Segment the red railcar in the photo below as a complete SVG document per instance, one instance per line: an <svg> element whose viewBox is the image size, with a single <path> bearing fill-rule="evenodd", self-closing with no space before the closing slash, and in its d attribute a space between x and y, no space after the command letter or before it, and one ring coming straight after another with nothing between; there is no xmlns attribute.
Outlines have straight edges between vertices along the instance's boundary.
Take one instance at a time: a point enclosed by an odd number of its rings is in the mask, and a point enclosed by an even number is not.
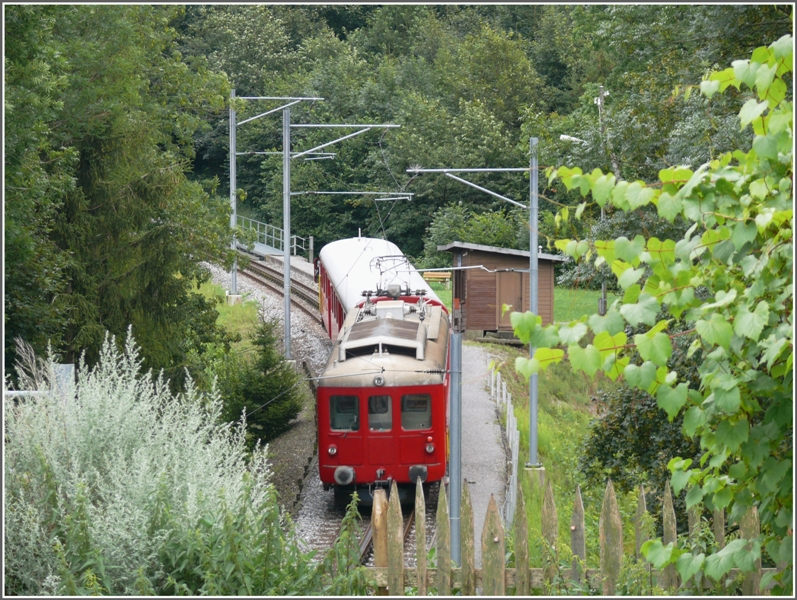
<svg viewBox="0 0 797 600"><path fill-rule="evenodd" d="M446 308L396 246L387 241L368 238L354 238L327 244L320 253L318 266L320 307L326 328L335 343L330 357L318 382L317 399L319 474L325 488L334 487L338 501L345 501L355 488L364 503L371 501L373 488L395 481L403 498L411 499L417 478L428 484L444 479L448 462L449 368L449 320Z"/></svg>

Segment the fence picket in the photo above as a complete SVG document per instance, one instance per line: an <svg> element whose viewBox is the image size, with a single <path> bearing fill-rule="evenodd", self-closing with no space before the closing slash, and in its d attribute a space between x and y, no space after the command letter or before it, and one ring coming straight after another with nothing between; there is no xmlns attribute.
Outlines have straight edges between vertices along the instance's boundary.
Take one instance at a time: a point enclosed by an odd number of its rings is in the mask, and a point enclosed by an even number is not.
<svg viewBox="0 0 797 600"><path fill-rule="evenodd" d="M612 482L609 478L606 488L599 522L600 540L600 566L603 577L603 595L615 595L615 589L622 563L623 549L623 541L622 522Z"/></svg>
<svg viewBox="0 0 797 600"><path fill-rule="evenodd" d="M558 519L552 487L550 479L548 479L543 500L541 528L542 536L546 544L544 551L545 560L546 564L544 568L545 580L549 583L553 581L557 570L558 560L558 551L556 547L558 532Z"/></svg>
<svg viewBox="0 0 797 600"><path fill-rule="evenodd" d="M666 545L672 542L676 542L677 536L677 530L676 519L669 481L666 481L665 486L662 503L663 533L662 543ZM661 581L662 588L666 589L678 586L678 578L675 565L670 565L663 570Z"/></svg>
<svg viewBox="0 0 797 600"><path fill-rule="evenodd" d="M757 537L760 533L760 526L757 507L752 505L746 512L740 521L739 525L741 538L750 540ZM755 562L755 570L744 574L744 578L742 586L742 594L745 596L754 596L760 594L761 569L761 559L759 554L759 558ZM752 543L746 544L746 549L750 551Z"/></svg>
<svg viewBox="0 0 797 600"><path fill-rule="evenodd" d="M467 480L463 478L460 517L461 568L462 579L461 584L462 595L475 595L475 558L474 535L474 518Z"/></svg>
<svg viewBox="0 0 797 600"><path fill-rule="evenodd" d="M403 527L403 517L396 484L394 480L391 487L390 500L388 506L388 585L390 596L404 595Z"/></svg>
<svg viewBox="0 0 797 600"><path fill-rule="evenodd" d="M649 538L649 534L644 524L643 520L644 516L647 512L646 503L646 499L644 491L644 486L640 486L637 508L635 515L635 556L637 561L640 561L642 557L641 552L641 547Z"/></svg>
<svg viewBox="0 0 797 600"><path fill-rule="evenodd" d="M494 496L491 494L482 533L482 584L483 594L487 596L505 596L505 572L504 568L505 552L504 530Z"/></svg>
<svg viewBox="0 0 797 600"><path fill-rule="evenodd" d="M528 548L528 526L526 514L525 505L522 489L518 485L515 510L517 514L515 521L515 551L516 573L516 596L526 596L530 594L529 551Z"/></svg>
<svg viewBox="0 0 797 600"><path fill-rule="evenodd" d="M437 546L436 552L437 558L437 575L436 584L438 595L443 596L450 595L451 585L450 529L449 513L447 496L445 487L441 485L439 495L436 519L436 524Z"/></svg>
<svg viewBox="0 0 797 600"><path fill-rule="evenodd" d="M427 587L426 581L427 575L427 565L426 544L425 501L422 482L419 476L416 485L415 510L415 530L416 552L416 565L418 596L425 596Z"/></svg>
<svg viewBox="0 0 797 600"><path fill-rule="evenodd" d="M577 582L581 582L583 573L583 569L586 569L586 550L584 510L580 489L577 485L570 528L571 532L571 550L573 557L571 575L572 579Z"/></svg>
<svg viewBox="0 0 797 600"><path fill-rule="evenodd" d="M374 552L374 563L375 567L388 567L388 561L387 510L387 501L386 494L384 489L376 489L374 492L374 500L372 510L373 542ZM387 590L384 586L377 589L377 595L382 596L387 595Z"/></svg>
<svg viewBox="0 0 797 600"><path fill-rule="evenodd" d="M725 547L725 524L724 509L714 509L713 514L713 531L716 544L718 549L721 549Z"/></svg>

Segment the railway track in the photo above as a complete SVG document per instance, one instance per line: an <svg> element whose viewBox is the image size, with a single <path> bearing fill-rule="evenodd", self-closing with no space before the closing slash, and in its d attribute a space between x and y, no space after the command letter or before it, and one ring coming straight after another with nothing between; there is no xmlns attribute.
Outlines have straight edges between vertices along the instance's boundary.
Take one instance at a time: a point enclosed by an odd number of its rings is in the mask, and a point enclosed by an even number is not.
<svg viewBox="0 0 797 600"><path fill-rule="evenodd" d="M260 262L252 260L247 268L238 272L282 297L284 291L284 275L280 270ZM318 307L318 290L292 277L290 285L291 300L295 306L310 316L317 323L322 324Z"/></svg>
<svg viewBox="0 0 797 600"><path fill-rule="evenodd" d="M360 564L366 564L373 551L373 522L369 520L365 531L360 541ZM408 516L404 516L403 537L404 543L406 548L407 541L414 527L415 517L415 512L413 508Z"/></svg>

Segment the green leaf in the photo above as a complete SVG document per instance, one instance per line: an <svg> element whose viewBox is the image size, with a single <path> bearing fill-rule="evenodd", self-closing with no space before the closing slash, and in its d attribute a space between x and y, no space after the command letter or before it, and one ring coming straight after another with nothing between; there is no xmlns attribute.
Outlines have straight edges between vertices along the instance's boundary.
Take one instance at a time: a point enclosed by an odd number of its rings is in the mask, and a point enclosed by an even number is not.
<svg viewBox="0 0 797 600"><path fill-rule="evenodd" d="M674 541L664 546L658 538L653 540L649 540L643 544L641 550L647 560L653 564L656 569L661 569L672 562L677 557L684 551L676 548Z"/></svg>
<svg viewBox="0 0 797 600"><path fill-rule="evenodd" d="M638 351L644 360L653 362L658 366L665 366L672 354L672 346L671 341L668 335L664 333L657 333L651 338L644 334L635 335L635 341Z"/></svg>
<svg viewBox="0 0 797 600"><path fill-rule="evenodd" d="M739 388L738 387L734 387L729 390L725 390L720 388L715 389L713 394L716 407L723 412L727 414L735 414L739 409L741 400Z"/></svg>
<svg viewBox="0 0 797 600"><path fill-rule="evenodd" d="M686 505L688 509L702 501L704 494L703 489L698 485L696 485L691 488L687 494L686 499Z"/></svg>
<svg viewBox="0 0 797 600"><path fill-rule="evenodd" d="M680 494L681 490L685 488L688 483L692 473L692 470L676 470L671 477L671 484L673 493L677 495Z"/></svg>
<svg viewBox="0 0 797 600"><path fill-rule="evenodd" d="M769 305L763 300L758 303L754 312L750 312L746 306L741 306L736 313L733 327L734 331L737 335L746 337L757 342L764 327L767 323L769 318Z"/></svg>
<svg viewBox="0 0 797 600"><path fill-rule="evenodd" d="M692 437L698 428L703 426L706 421L706 417L702 408L698 406L691 406L686 412L684 416L683 431L688 437Z"/></svg>
<svg viewBox="0 0 797 600"><path fill-rule="evenodd" d="M735 565L734 555L744 544L743 540L737 539L730 542L721 550L715 554L709 555L706 559L704 571L706 575L717 581L727 574Z"/></svg>
<svg viewBox="0 0 797 600"><path fill-rule="evenodd" d="M656 398L658 407L666 411L671 422L686 402L688 386L683 382L674 388L664 385L659 387Z"/></svg>
<svg viewBox="0 0 797 600"><path fill-rule="evenodd" d="M587 325L584 323L577 323L571 327L568 325L561 325L559 329L559 339L562 344L577 344L583 336L587 333L588 329Z"/></svg>
<svg viewBox="0 0 797 600"><path fill-rule="evenodd" d="M714 313L709 320L700 320L696 322L695 327L701 338L709 345L718 345L724 348L728 348L733 331L732 327L721 315Z"/></svg>
<svg viewBox="0 0 797 600"><path fill-rule="evenodd" d="M616 181L615 176L611 174L603 175L596 180L592 190L592 195L596 202L600 207L604 207L609 198Z"/></svg>
<svg viewBox="0 0 797 600"><path fill-rule="evenodd" d="M718 91L720 86L720 82L715 80L703 80L700 85L701 93L710 98Z"/></svg>
<svg viewBox="0 0 797 600"><path fill-rule="evenodd" d="M533 360L539 361L538 362L542 371L550 365L560 362L564 356L564 350L553 348L555 349L547 348L539 348L534 351Z"/></svg>
<svg viewBox="0 0 797 600"><path fill-rule="evenodd" d="M714 303L705 304L700 307L703 312L729 304L735 299L737 294L735 289L731 289L728 293L723 290L719 290L716 294Z"/></svg>
<svg viewBox="0 0 797 600"><path fill-rule="evenodd" d="M640 366L630 364L625 367L624 372L624 376L629 386L635 387L646 392L656 380L657 371L656 366L651 361L646 361Z"/></svg>
<svg viewBox="0 0 797 600"><path fill-rule="evenodd" d="M624 289L625 289L634 284L640 279L645 272L643 268L637 269L630 268L629 264L629 268L622 273L618 279L618 284ZM622 262L620 261L614 261L617 262Z"/></svg>
<svg viewBox="0 0 797 600"><path fill-rule="evenodd" d="M676 569L683 582L687 582L699 572L705 561L705 555L701 553L695 556L688 552L681 555L676 562Z"/></svg>
<svg viewBox="0 0 797 600"><path fill-rule="evenodd" d="M533 347L538 348L548 348L559 344L558 329L556 325L551 325L544 328L538 326L531 332L528 343Z"/></svg>
<svg viewBox="0 0 797 600"><path fill-rule="evenodd" d="M731 240L733 243L736 250L740 250L746 243L753 242L756 238L758 230L754 222L743 222L735 225L732 230Z"/></svg>
<svg viewBox="0 0 797 600"><path fill-rule="evenodd" d="M645 249L645 240L641 235L637 235L632 241L623 236L615 240L615 255L620 259L635 266L639 264L639 256Z"/></svg>
<svg viewBox="0 0 797 600"><path fill-rule="evenodd" d="M536 361L523 356L517 356L515 362L515 370L527 379L528 379L534 374L538 372L540 367L539 361Z"/></svg>
<svg viewBox="0 0 797 600"><path fill-rule="evenodd" d="M753 149L758 157L764 159L776 160L778 157L778 141L776 135L757 135L753 142Z"/></svg>
<svg viewBox="0 0 797 600"><path fill-rule="evenodd" d="M608 332L604 331L596 335L593 341L594 346L601 352L601 356L605 358L608 354L617 352L626 344L627 338L626 334L621 331L612 336Z"/></svg>
<svg viewBox="0 0 797 600"><path fill-rule="evenodd" d="M659 310L659 305L655 298L646 293L641 293L636 304L628 304L624 305L620 308L620 312L629 324L635 326L641 323L652 326L656 321L656 316Z"/></svg>
<svg viewBox="0 0 797 600"><path fill-rule="evenodd" d="M722 488L713 494L712 498L712 502L717 509L724 509L729 505L733 495L732 489L726 486Z"/></svg>
<svg viewBox="0 0 797 600"><path fill-rule="evenodd" d="M743 129L754 119L760 116L768 107L768 102L758 102L752 98L743 105L739 115L741 122L741 128Z"/></svg>
<svg viewBox="0 0 797 600"><path fill-rule="evenodd" d="M595 334L605 331L612 335L624 330L625 326L625 322L619 312L613 308L607 311L606 315L602 317L597 314L591 315L588 319L588 324Z"/></svg>
<svg viewBox="0 0 797 600"><path fill-rule="evenodd" d="M732 425L729 419L722 420L717 427L716 434L716 438L718 442L726 447L733 452L737 450L744 441L748 440L749 428L747 418L743 418Z"/></svg>
<svg viewBox="0 0 797 600"><path fill-rule="evenodd" d="M626 197L629 206L632 210L650 203L655 195L655 190L646 186L641 182L632 182L626 191Z"/></svg>
<svg viewBox="0 0 797 600"><path fill-rule="evenodd" d="M524 312L511 312L510 319L515 334L524 344L528 344L532 333L541 322L542 318L528 311Z"/></svg>
<svg viewBox="0 0 797 600"><path fill-rule="evenodd" d="M683 202L680 196L676 195L672 195L666 191L663 191L658 198L657 205L659 216L671 222L681 213L683 206Z"/></svg>
<svg viewBox="0 0 797 600"><path fill-rule="evenodd" d="M602 360L600 351L591 344L584 348L574 344L568 347L568 357L574 372L581 371L585 372L590 377L594 375L602 365Z"/></svg>

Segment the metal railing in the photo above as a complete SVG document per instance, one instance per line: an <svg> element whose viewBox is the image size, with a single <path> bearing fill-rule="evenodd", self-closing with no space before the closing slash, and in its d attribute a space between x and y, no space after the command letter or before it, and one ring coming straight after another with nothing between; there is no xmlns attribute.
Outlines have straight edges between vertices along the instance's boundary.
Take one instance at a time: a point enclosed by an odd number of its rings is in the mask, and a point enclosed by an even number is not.
<svg viewBox="0 0 797 600"><path fill-rule="evenodd" d="M511 397L506 388L506 382L502 380L500 372L493 370L490 374L490 397L497 403L499 410L506 416L505 433L510 452L509 463L509 474L505 502L501 512L505 527L509 528L512 525L517 501L518 480L519 444L520 437Z"/></svg>
<svg viewBox="0 0 797 600"><path fill-rule="evenodd" d="M239 228L253 230L256 232L256 242L263 244L281 251L283 250L284 233L283 229L245 217L237 215L237 224Z"/></svg>
<svg viewBox="0 0 797 600"><path fill-rule="evenodd" d="M53 369L52 387L48 390L10 390L4 389L4 398L17 398L26 397L63 395L74 385L75 377L75 364L54 364Z"/></svg>
<svg viewBox="0 0 797 600"><path fill-rule="evenodd" d="M270 247L282 252L284 251L284 229L246 217L236 215L238 228L256 231L256 242ZM299 253L307 256L309 262L313 262L314 248L314 240L312 235L306 238L294 235L291 238L291 254L295 256Z"/></svg>

